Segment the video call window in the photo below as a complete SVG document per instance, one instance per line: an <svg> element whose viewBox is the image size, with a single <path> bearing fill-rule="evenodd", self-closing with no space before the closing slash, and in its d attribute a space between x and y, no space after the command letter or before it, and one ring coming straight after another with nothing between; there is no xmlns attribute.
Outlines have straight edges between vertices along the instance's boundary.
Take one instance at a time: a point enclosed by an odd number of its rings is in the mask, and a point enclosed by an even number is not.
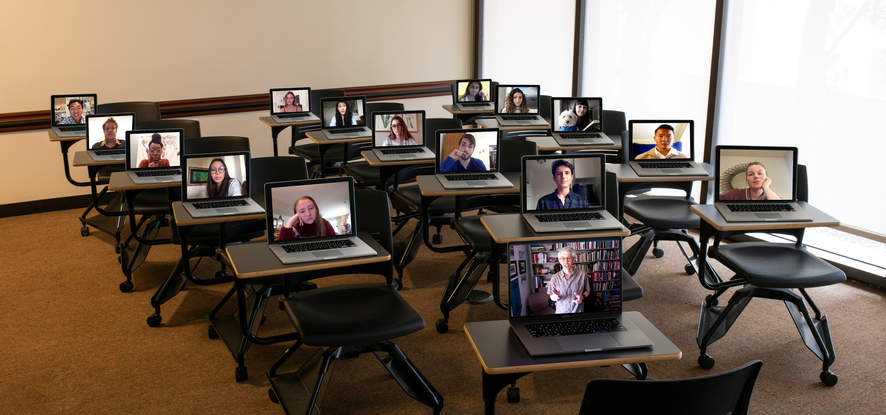
<svg viewBox="0 0 886 415"><path fill-rule="evenodd" d="M273 219L270 223L269 235L273 235L273 241L283 241L307 238L319 238L340 235L349 235L353 233L352 224L349 181L334 181L334 182L275 187L271 188L271 212Z"/></svg>
<svg viewBox="0 0 886 415"><path fill-rule="evenodd" d="M601 159L597 157L579 157L575 158L562 158L525 159L525 174L523 179L525 188L525 206L527 211L545 211L555 209L567 209L572 210L598 208L602 207ZM558 196L558 192L562 188L565 195L565 202L561 202Z"/></svg>
<svg viewBox="0 0 886 415"><path fill-rule="evenodd" d="M506 114L537 114L539 102L539 90L538 86L534 86L524 85L520 86L514 85L498 85L496 97L498 112Z"/></svg>
<svg viewBox="0 0 886 415"><path fill-rule="evenodd" d="M222 199L232 197L248 196L246 186L248 178L246 173L248 160L245 154L225 155L202 157L188 157L186 163L185 179L187 184L186 200L204 199Z"/></svg>
<svg viewBox="0 0 886 415"><path fill-rule="evenodd" d="M309 88L296 88L294 89L275 89L271 90L271 112L274 114L280 114L310 112Z"/></svg>
<svg viewBox="0 0 886 415"><path fill-rule="evenodd" d="M126 132L133 129L134 119L134 115L116 115L112 116L94 115L87 116L87 133L88 141L87 145L89 149L100 149L125 148L120 146L125 144Z"/></svg>
<svg viewBox="0 0 886 415"><path fill-rule="evenodd" d="M440 173L464 172L474 172L497 171L497 161L496 152L498 132L494 130L479 131L475 130L464 130L464 131L440 133L438 139L438 153L439 169Z"/></svg>
<svg viewBox="0 0 886 415"><path fill-rule="evenodd" d="M556 98L552 99L553 109L554 130L559 131L584 132L601 132L602 100L598 99L582 97L574 98Z"/></svg>
<svg viewBox="0 0 886 415"><path fill-rule="evenodd" d="M181 132L162 132L131 133L127 144L130 148L130 154L135 156L130 156L130 169L168 167L180 167L180 157L181 151L180 147L181 139Z"/></svg>
<svg viewBox="0 0 886 415"><path fill-rule="evenodd" d="M491 80L486 80L472 80L458 81L456 84L456 94L458 102L492 102Z"/></svg>
<svg viewBox="0 0 886 415"><path fill-rule="evenodd" d="M83 96L55 96L53 99L53 125L65 125L86 124L86 116L94 114L96 109L95 95L87 95Z"/></svg>
<svg viewBox="0 0 886 415"><path fill-rule="evenodd" d="M794 151L789 149L784 150L768 149L730 149L720 148L718 152L718 181L719 185L717 201L745 201L776 200L781 201L792 200L795 186L794 181Z"/></svg>
<svg viewBox="0 0 886 415"><path fill-rule="evenodd" d="M386 146L415 146L424 144L423 135L424 121L422 112L404 112L402 113L374 113L374 138L375 146L379 147Z"/></svg>
<svg viewBox="0 0 886 415"><path fill-rule="evenodd" d="M656 159L690 158L692 151L693 130L690 122L671 122L665 121L643 122L631 121L631 154L632 160Z"/></svg>
<svg viewBox="0 0 886 415"><path fill-rule="evenodd" d="M593 312L620 311L622 298L621 281L621 241L617 238L553 241L509 244L508 249L510 316L517 317L553 314L567 314Z"/></svg>
<svg viewBox="0 0 886 415"><path fill-rule="evenodd" d="M365 126L364 105L363 98L355 99L345 97L337 100L322 100L322 106L323 116L327 127L346 127Z"/></svg>

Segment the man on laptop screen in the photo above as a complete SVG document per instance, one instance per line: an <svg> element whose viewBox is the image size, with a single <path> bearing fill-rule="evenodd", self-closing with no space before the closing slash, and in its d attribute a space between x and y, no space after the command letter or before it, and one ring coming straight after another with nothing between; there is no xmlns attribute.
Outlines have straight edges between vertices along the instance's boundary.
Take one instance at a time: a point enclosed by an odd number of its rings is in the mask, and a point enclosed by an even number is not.
<svg viewBox="0 0 886 415"><path fill-rule="evenodd" d="M499 161L498 129L460 129L458 130L438 130L437 177L441 184L446 188L501 187L510 187L514 185L498 171Z"/></svg>
<svg viewBox="0 0 886 415"><path fill-rule="evenodd" d="M694 122L690 120L630 120L628 125L630 160L630 167L640 176L709 176L708 171L694 161Z"/></svg>
<svg viewBox="0 0 886 415"><path fill-rule="evenodd" d="M423 159L434 158L434 153L424 146L424 121L425 111L377 112L373 113L373 119L374 139L373 143L374 151L379 160L388 161Z"/></svg>
<svg viewBox="0 0 886 415"><path fill-rule="evenodd" d="M97 104L96 94L81 94L77 95L51 95L51 114L52 112L51 124L55 133L60 137L68 137L81 136L85 135L86 116L94 114L96 110Z"/></svg>
<svg viewBox="0 0 886 415"><path fill-rule="evenodd" d="M132 113L121 113L117 114L113 114L91 115L87 116L87 147L95 160L125 160L125 138L128 131L132 130L135 122L135 115Z"/></svg>

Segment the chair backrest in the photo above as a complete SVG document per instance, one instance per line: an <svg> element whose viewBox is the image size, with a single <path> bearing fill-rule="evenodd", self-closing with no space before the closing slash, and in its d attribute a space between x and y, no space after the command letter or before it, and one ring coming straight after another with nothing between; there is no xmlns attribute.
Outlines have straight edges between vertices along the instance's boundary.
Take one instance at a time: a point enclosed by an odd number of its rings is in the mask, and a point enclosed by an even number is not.
<svg viewBox="0 0 886 415"><path fill-rule="evenodd" d="M539 115L543 118L550 123L552 120L552 96L548 95L539 95Z"/></svg>
<svg viewBox="0 0 886 415"><path fill-rule="evenodd" d="M809 197L808 190L808 179L806 166L798 163L797 186L797 195L799 201L808 202Z"/></svg>
<svg viewBox="0 0 886 415"><path fill-rule="evenodd" d="M163 119L143 122L137 117L136 129L161 129L180 128L184 130L184 139L191 139L200 138L201 136L199 121L181 118L171 119Z"/></svg>
<svg viewBox="0 0 886 415"><path fill-rule="evenodd" d="M161 117L159 106L156 102L138 101L132 102L123 102L100 104L97 106L96 113L110 113L131 112L136 114L135 116L137 123L159 120Z"/></svg>
<svg viewBox="0 0 886 415"><path fill-rule="evenodd" d="M284 156L286 157L264 157L252 158L251 165L250 186L251 188L250 197L264 207L264 199L265 195L264 188L266 183L291 180L301 180L309 178L306 162L304 158L298 157Z"/></svg>
<svg viewBox="0 0 886 415"><path fill-rule="evenodd" d="M520 172L522 168L522 157L525 155L537 155L537 146L534 142L517 140L509 141L505 145L505 140L502 140L499 157L499 171L504 172Z"/></svg>
<svg viewBox="0 0 886 415"><path fill-rule="evenodd" d="M612 216L620 220L621 218L619 214L619 185L617 179L617 175L613 172L606 171L605 176L606 184L605 191L606 189L605 200L606 204L605 208Z"/></svg>
<svg viewBox="0 0 886 415"><path fill-rule="evenodd" d="M212 153L227 152L250 151L249 140L247 137L232 136L213 136L209 137L204 137L196 139L188 139L184 140L184 150L185 154L193 154Z"/></svg>
<svg viewBox="0 0 886 415"><path fill-rule="evenodd" d="M602 118L603 118L604 131L603 132L611 136L616 135L614 136L620 137L627 130L625 113L623 111L609 110L603 110ZM617 139L616 137L612 139Z"/></svg>
<svg viewBox="0 0 886 415"><path fill-rule="evenodd" d="M756 360L735 369L718 374L687 379L669 380L593 380L588 383L579 414L615 413L624 414L677 413L687 415L731 414L736 415L746 414L752 390L763 361Z"/></svg>
<svg viewBox="0 0 886 415"><path fill-rule="evenodd" d="M390 215L390 208L387 193L383 191L372 189L355 189L356 221L356 230L360 233L368 233L386 250L393 255L393 251L392 229ZM393 262L389 261L381 265L388 284L392 283L393 273Z"/></svg>
<svg viewBox="0 0 886 415"><path fill-rule="evenodd" d="M425 146L432 150L436 154L436 131L446 129L458 129L462 128L462 124L460 120L456 118L427 118L425 126Z"/></svg>

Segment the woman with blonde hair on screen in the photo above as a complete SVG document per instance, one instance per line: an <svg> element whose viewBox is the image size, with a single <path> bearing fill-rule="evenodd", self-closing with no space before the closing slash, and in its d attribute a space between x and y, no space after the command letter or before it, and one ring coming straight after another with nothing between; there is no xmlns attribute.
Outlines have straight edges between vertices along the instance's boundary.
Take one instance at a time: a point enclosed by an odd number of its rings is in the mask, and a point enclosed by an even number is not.
<svg viewBox="0 0 886 415"><path fill-rule="evenodd" d="M310 196L302 196L295 201L294 206L294 215L288 219L284 225L280 230L277 240L282 241L298 238L314 237L334 235L336 234L331 224L323 218L319 211L316 201Z"/></svg>
<svg viewBox="0 0 886 415"><path fill-rule="evenodd" d="M290 90L284 96L284 104L282 107L282 111L287 113L292 112L303 112L303 108L300 102L300 98Z"/></svg>

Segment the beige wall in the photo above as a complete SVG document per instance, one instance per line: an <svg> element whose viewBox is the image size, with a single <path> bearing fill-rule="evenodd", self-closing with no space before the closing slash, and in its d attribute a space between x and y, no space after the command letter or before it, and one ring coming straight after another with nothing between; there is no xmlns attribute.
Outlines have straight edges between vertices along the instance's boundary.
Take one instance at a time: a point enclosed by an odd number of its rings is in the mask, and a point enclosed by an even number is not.
<svg viewBox="0 0 886 415"><path fill-rule="evenodd" d="M89 0L70 3L37 0L4 9L0 34L0 46L5 64L0 71L0 113L48 109L48 96L54 93L98 92L99 103L138 100L170 100L261 93L272 87L299 86L322 88L430 81L467 77L471 71L471 1L342 0L334 3L285 0L260 2L255 6L233 1L161 1L139 3ZM9 191L0 196L0 205L86 193L86 188L75 188L65 181L58 144L48 142L46 129L28 132L0 134L1 142L17 151L3 153L0 172ZM251 138L254 156L271 155L270 130L258 121L259 112L199 117L204 135L244 135ZM408 108L429 110L428 117L441 116L440 104L449 103L449 97L403 100ZM282 154L290 138L287 131L280 138ZM83 169L75 168L74 176L85 180ZM26 171L28 181L14 179ZM71 150L83 150L80 143Z"/></svg>

